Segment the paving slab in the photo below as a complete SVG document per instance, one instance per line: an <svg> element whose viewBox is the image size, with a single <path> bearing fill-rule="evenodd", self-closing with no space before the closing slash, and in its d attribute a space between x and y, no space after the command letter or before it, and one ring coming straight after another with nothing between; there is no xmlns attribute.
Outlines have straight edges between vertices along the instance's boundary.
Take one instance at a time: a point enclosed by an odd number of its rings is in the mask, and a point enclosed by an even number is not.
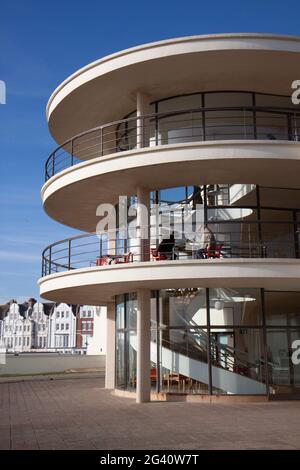
<svg viewBox="0 0 300 470"><path fill-rule="evenodd" d="M96 450L133 449L192 450L237 449L300 449L300 401L287 401L260 403L227 404L161 402L137 404L132 399L117 397L104 388L104 376L84 376L80 379L72 376L54 381L47 379L0 383L0 449L66 449L92 449Z"/></svg>

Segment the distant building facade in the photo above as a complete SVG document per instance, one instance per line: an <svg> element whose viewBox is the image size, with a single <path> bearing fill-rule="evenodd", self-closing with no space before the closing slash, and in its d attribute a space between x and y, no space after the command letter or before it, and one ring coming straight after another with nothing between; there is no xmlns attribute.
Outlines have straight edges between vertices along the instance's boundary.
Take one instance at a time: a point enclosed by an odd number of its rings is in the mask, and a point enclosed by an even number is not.
<svg viewBox="0 0 300 470"><path fill-rule="evenodd" d="M97 307L85 305L79 308L77 319L76 338L76 347L81 348L87 348L91 338L93 337L94 327L94 322L95 310Z"/></svg>
<svg viewBox="0 0 300 470"><path fill-rule="evenodd" d="M86 305L83 306L71 305L64 303L57 304L53 303L41 303L32 298L22 304L18 304L16 300L12 300L4 305L0 306L0 342L7 352L14 353L50 351L69 352L76 349L79 352L90 354L105 354L106 342L105 336L106 332L105 324L106 318L106 309L102 307L98 307ZM95 342L94 333L94 320L97 316L98 327L102 330L97 335L97 339ZM105 314L101 313L102 320L99 324L99 314L105 309Z"/></svg>
<svg viewBox="0 0 300 470"><path fill-rule="evenodd" d="M49 324L48 345L48 349L52 349L61 350L75 348L76 346L76 319L77 307L68 305L64 303L59 304L54 306L49 316Z"/></svg>

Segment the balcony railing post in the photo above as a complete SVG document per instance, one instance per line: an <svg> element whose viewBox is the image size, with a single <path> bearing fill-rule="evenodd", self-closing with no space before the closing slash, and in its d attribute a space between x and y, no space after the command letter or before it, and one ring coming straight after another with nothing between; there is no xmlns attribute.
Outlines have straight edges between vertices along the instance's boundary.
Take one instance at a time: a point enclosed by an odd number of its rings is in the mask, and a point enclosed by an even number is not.
<svg viewBox="0 0 300 470"><path fill-rule="evenodd" d="M257 123L256 106L256 96L254 92L252 95L253 117L253 135L255 140L257 140Z"/></svg>
<svg viewBox="0 0 300 470"><path fill-rule="evenodd" d="M203 141L206 141L206 113L204 109L205 103L204 98L204 94L202 94L202 99L201 103L202 111L202 125Z"/></svg>
<svg viewBox="0 0 300 470"><path fill-rule="evenodd" d="M100 156L103 156L104 145L103 144L103 127L101 127L100 136L101 141L100 144Z"/></svg>
<svg viewBox="0 0 300 470"><path fill-rule="evenodd" d="M52 248L50 245L49 252L49 261L48 270L48 274L50 275L52 271L52 266L51 268L52 262Z"/></svg>
<svg viewBox="0 0 300 470"><path fill-rule="evenodd" d="M71 142L71 166L75 165L74 164L74 139L72 139Z"/></svg>
<svg viewBox="0 0 300 470"><path fill-rule="evenodd" d="M50 176L54 176L55 172L55 153L53 153L52 160L52 175Z"/></svg>
<svg viewBox="0 0 300 470"><path fill-rule="evenodd" d="M296 113L294 113L294 141L297 141L297 143L299 139L298 138L298 133L297 120Z"/></svg>
<svg viewBox="0 0 300 470"><path fill-rule="evenodd" d="M70 239L69 238L68 247L68 270L72 269L71 268L71 247L72 249L71 244L72 240Z"/></svg>

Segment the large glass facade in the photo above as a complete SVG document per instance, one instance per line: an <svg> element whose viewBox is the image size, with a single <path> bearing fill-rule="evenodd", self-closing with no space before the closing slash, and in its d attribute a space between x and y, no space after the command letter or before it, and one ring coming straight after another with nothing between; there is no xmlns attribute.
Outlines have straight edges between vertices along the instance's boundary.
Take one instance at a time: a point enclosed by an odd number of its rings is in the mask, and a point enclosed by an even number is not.
<svg viewBox="0 0 300 470"><path fill-rule="evenodd" d="M300 397L300 351L300 292L269 291L255 288L173 288L152 292L151 303L151 382L153 390L171 393L245 395L268 395L272 398L281 397ZM125 294L116 298L116 382L118 388L134 390L136 385L136 294Z"/></svg>
<svg viewBox="0 0 300 470"><path fill-rule="evenodd" d="M213 236L215 243L219 249L218 257L225 258L263 257L270 258L299 258L299 251L300 189L264 187L252 184L215 184L170 188L153 192L151 199L156 205L151 214L151 244L153 248L173 232L176 240L173 252L173 259L197 258L200 238L204 231L208 232Z"/></svg>
<svg viewBox="0 0 300 470"><path fill-rule="evenodd" d="M136 121L136 112L131 113L124 122L119 125L117 132L117 147L119 151L128 150L136 147L137 143L136 135L143 132L143 144L147 146L173 144L196 141L215 140L248 139L279 140L298 140L300 129L299 125L300 120L297 107L291 103L290 96L282 96L244 91L211 91L194 93L181 96L175 96L151 103L148 111L149 117L145 118L143 124ZM137 125L140 125L139 132L137 132Z"/></svg>

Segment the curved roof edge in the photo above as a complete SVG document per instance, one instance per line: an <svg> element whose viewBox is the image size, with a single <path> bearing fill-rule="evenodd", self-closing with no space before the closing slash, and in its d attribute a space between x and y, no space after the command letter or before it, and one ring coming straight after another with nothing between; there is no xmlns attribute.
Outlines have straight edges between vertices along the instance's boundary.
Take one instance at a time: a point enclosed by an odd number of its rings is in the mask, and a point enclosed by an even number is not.
<svg viewBox="0 0 300 470"><path fill-rule="evenodd" d="M300 36L290 35L281 35L269 33L219 33L217 34L193 35L194 36L177 37L170 39L157 41L144 44L125 49L96 60L79 69L64 80L54 91L51 95L46 106L46 116L48 121L51 113L50 109L53 102L59 93L63 90L65 86L71 83L75 79L81 75L97 66L113 60L139 51L143 51L148 49L182 43L199 41L200 40L211 40L211 41L223 39L252 39L273 40L285 42L294 42L299 43L299 53L300 51Z"/></svg>

